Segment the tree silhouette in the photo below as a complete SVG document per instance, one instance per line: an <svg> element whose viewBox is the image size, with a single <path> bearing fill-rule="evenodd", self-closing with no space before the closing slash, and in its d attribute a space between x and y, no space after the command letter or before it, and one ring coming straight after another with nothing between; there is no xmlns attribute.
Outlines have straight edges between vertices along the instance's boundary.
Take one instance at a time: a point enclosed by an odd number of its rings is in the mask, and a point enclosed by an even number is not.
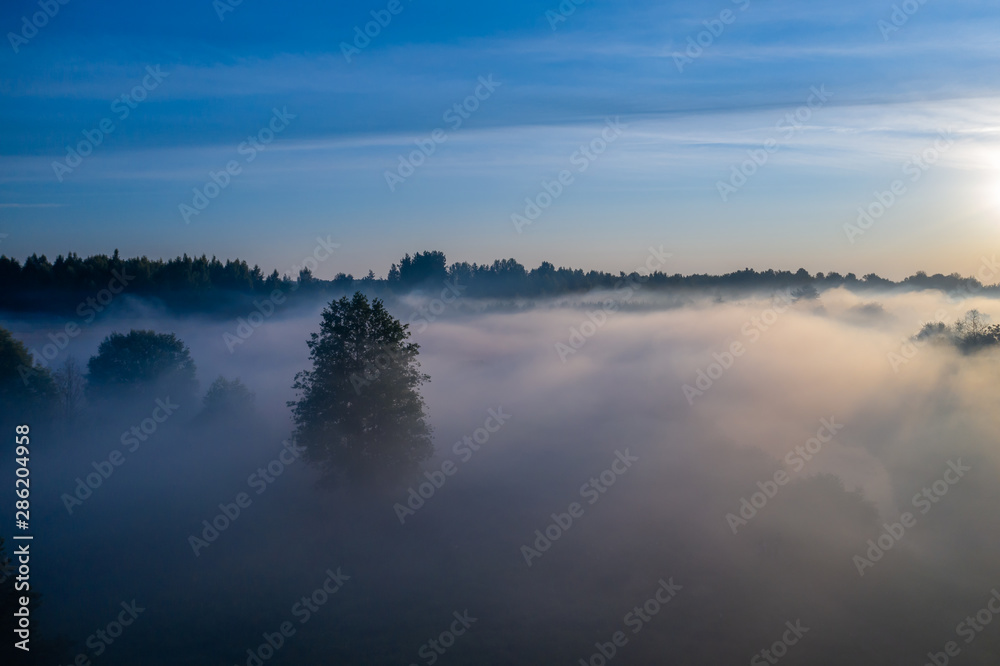
<svg viewBox="0 0 1000 666"><path fill-rule="evenodd" d="M965 354L970 354L988 347L993 347L1000 344L1000 324L988 325L989 316L984 314L977 310L970 310L951 327L941 322L926 323L914 339L920 341L946 342L954 345Z"/></svg>
<svg viewBox="0 0 1000 666"><path fill-rule="evenodd" d="M144 257L123 258L119 253L81 257L73 253L50 260L44 255L33 254L22 261L0 254L0 308L16 311L35 311L68 314L76 312L82 299L92 298L113 283L127 285L129 295L153 297L177 311L209 311L233 307L245 312L256 296L280 289L291 298L302 298L313 293L343 293L354 288L396 294L441 287L445 279L462 286L465 296L488 298L526 297L585 292L596 289L614 289L626 275L622 273L557 267L546 261L530 271L511 258L481 264L461 262L448 265L443 251L425 249L392 264L384 281L371 270L361 279L341 273L331 281L316 278L308 269L296 275L267 274L258 266L250 266L245 260L182 256L166 260ZM654 271L643 283L645 289L672 290L722 288L740 291L814 287L819 291L841 287L860 292L893 288L912 290L936 289L951 294L1000 294L1000 285L985 285L975 278L941 274L927 275L923 270L896 283L869 272L861 280L854 274L818 273L813 277L804 267L794 271L769 269L760 271L748 267L725 275L681 275Z"/></svg>
<svg viewBox="0 0 1000 666"><path fill-rule="evenodd" d="M127 334L113 333L105 338L99 346L97 354L88 361L88 390L96 397L114 397L129 394L146 396L158 391L172 392L180 400L193 394L197 385L195 374L196 369L187 346L172 334L160 334L150 330L133 330Z"/></svg>
<svg viewBox="0 0 1000 666"><path fill-rule="evenodd" d="M431 431L424 413L424 402L418 389L430 377L420 372L417 358L419 345L408 342L408 328L390 315L379 298L370 300L358 291L350 300L346 297L333 301L324 309L319 333L313 333L308 343L313 369L297 373L293 387L299 394L299 399L288 403L293 409L297 440L306 450L306 456L326 471L341 474L355 481L396 481L401 474L414 468L432 453Z"/></svg>
<svg viewBox="0 0 1000 666"><path fill-rule="evenodd" d="M988 316L974 309L967 312L963 319L959 320L954 327L959 347L964 351L969 352L1000 343L1000 326L988 324Z"/></svg>
<svg viewBox="0 0 1000 666"><path fill-rule="evenodd" d="M2 409L0 420L5 428L8 421L45 414L53 406L56 395L55 385L50 372L42 365L34 363L30 354L22 342L13 337L8 330L0 328L0 405Z"/></svg>
<svg viewBox="0 0 1000 666"><path fill-rule="evenodd" d="M60 409L64 418L73 419L80 411L84 403L86 380L75 358L69 357L64 362L53 374L54 381Z"/></svg>
<svg viewBox="0 0 1000 666"><path fill-rule="evenodd" d="M411 258L408 253L402 258L399 265L393 264L387 276L387 281L396 289L405 290L429 283L441 283L448 277L445 253L438 251L427 251L425 252L418 252Z"/></svg>

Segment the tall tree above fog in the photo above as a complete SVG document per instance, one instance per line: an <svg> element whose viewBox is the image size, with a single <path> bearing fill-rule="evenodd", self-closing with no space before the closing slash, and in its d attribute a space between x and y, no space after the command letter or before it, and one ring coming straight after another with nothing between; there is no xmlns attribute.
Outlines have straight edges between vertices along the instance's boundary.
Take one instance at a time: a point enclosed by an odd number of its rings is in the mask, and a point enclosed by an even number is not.
<svg viewBox="0 0 1000 666"><path fill-rule="evenodd" d="M408 341L408 328L390 314L379 299L370 300L361 292L331 302L323 312L319 333L313 333L308 343L313 369L297 373L293 387L300 397L288 403L293 409L298 443L305 447L307 457L327 471L341 474L356 481L389 481L415 467L432 453L431 429L426 421L424 402L418 388L430 377L420 372L417 359L419 346Z"/></svg>
<svg viewBox="0 0 1000 666"><path fill-rule="evenodd" d="M127 395L149 395L163 393L177 399L184 399L193 394L197 387L196 368L187 346L173 334L133 329L128 334L112 333L102 341L95 356L91 357L88 363L88 390L94 397L117 397Z"/></svg>

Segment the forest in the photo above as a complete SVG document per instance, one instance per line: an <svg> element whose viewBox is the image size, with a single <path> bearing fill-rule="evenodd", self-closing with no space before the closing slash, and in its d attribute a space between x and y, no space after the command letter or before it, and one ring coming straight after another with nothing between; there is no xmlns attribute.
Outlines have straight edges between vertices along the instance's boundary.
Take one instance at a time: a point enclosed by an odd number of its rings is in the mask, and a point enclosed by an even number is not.
<svg viewBox="0 0 1000 666"><path fill-rule="evenodd" d="M714 290L733 293L790 288L807 295L838 287L860 291L877 289L934 290L960 295L1000 293L998 285L985 285L974 277L918 272L898 282L870 273L858 278L854 273L793 271L744 269L722 275L625 272L614 273L554 266L547 261L530 270L511 257L488 264L457 262L448 265L444 252L432 250L407 254L389 267L385 278L378 278L372 269L361 279L341 272L329 281L314 276L309 257L296 275L280 274L242 260L184 256L166 260L144 257L122 258L116 249L111 256L97 255L84 258L72 253L52 260L35 254L23 260L0 255L0 309L18 312L70 313L85 316L103 306L94 294L108 289L109 295L123 292L156 300L176 312L207 312L244 306L251 298L279 290L290 297L300 298L305 294L342 295L357 290L380 295L402 294L451 283L467 297L513 299L580 294L599 289L617 289L629 282L666 293Z"/></svg>

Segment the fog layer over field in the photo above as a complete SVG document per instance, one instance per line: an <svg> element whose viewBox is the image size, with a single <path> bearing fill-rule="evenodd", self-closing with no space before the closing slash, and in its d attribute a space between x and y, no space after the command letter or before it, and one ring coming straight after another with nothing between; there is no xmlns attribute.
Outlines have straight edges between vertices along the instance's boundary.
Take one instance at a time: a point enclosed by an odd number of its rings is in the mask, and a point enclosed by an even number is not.
<svg viewBox="0 0 1000 666"><path fill-rule="evenodd" d="M411 485L388 495L331 485L288 447L293 376L308 366L306 338L318 328L320 307L275 313L241 343L227 345L224 333L236 334L237 322L196 318L172 319L140 304L87 326L53 364L70 354L85 362L109 331L145 328L175 333L190 346L203 390L218 374L241 378L257 395L254 418L200 419L198 404L182 404L137 445L122 434L157 413L155 401L89 407L74 426L33 427L34 583L42 594L39 628L59 642L64 664L81 652L99 664L583 664L620 663L626 664L747 663L763 650L789 664L922 664L953 640L963 665L993 664L1000 649L1000 622L986 606L1000 586L1000 537L997 428L1000 368L992 352L964 356L948 344L909 344L924 321L953 321L974 307L1000 318L998 302L973 298L954 303L938 292L865 295L835 290L793 302L764 296L722 302L711 296L683 301L639 292L630 302L605 309L606 294L534 303L463 303L433 308L415 296L389 304L394 316L410 322L430 383L423 388L437 453ZM117 449L125 460L86 500L66 506L77 485ZM0 324L37 350L62 323L4 319ZM142 611L112 644L93 637L134 600ZM250 499L235 518L205 529L242 492Z"/></svg>

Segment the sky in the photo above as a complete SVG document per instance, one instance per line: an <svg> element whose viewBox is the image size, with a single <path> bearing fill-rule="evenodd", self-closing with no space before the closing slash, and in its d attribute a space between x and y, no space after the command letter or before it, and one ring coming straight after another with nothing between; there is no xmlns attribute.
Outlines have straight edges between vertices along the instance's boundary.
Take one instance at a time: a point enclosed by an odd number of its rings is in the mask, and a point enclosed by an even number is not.
<svg viewBox="0 0 1000 666"><path fill-rule="evenodd" d="M339 244L338 252L315 272L326 279L339 272L383 275L404 253L439 248L451 262L515 258L530 268L542 263L614 271L635 269L654 245L674 254L666 272L719 273L748 267L905 276L918 270L973 275L1000 244L1000 95L997 91L998 19L995 3L952 1L801 3L757 0L680 2L517 1L487 6L425 0L278 3L199 0L159 6L54 0L53 6L23 1L4 3L0 24L0 253L12 256L110 253L167 257L185 254L240 258L288 273L323 239Z"/></svg>

